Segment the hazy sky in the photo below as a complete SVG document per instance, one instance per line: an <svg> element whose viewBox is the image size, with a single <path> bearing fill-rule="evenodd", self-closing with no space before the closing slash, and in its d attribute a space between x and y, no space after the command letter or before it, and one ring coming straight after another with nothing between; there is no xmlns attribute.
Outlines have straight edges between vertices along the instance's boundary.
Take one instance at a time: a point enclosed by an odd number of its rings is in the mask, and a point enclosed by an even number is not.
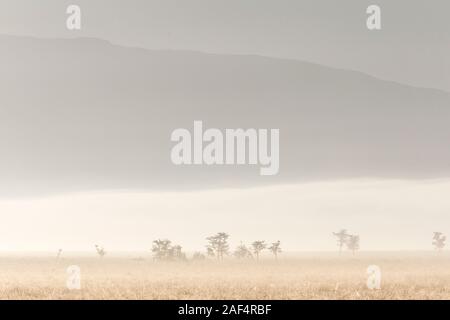
<svg viewBox="0 0 450 320"><path fill-rule="evenodd" d="M231 234L232 249L242 241L249 243L256 240L281 241L285 250L319 250L332 251L337 249L336 242L331 233L341 228L347 228L349 232L361 235L361 249L366 250L430 250L432 231L450 232L450 200L447 195L450 185L449 180L415 181L361 179L322 183L311 183L247 189L239 189L177 193L138 193L131 191L78 193L36 198L0 200L0 214L8 213L8 223L0 223L0 250L33 250L56 251L60 247L68 251L72 250L89 251L98 243L113 251L130 250L150 255L151 241L160 238L168 238L182 245L187 250L204 250L206 237L216 232L225 231Z"/></svg>
<svg viewBox="0 0 450 320"><path fill-rule="evenodd" d="M0 196L40 194L39 193L131 188L153 190L183 190L195 188L239 187L360 177L398 178L450 178L449 119L450 93L429 89L416 88L380 80L358 72L335 69L304 62L252 56L207 54L182 51L153 51L123 47L94 39L45 40L23 37L0 36L0 51L4 53L0 65L0 87L5 89L0 99L0 150L6 150L0 159ZM274 176L259 176L259 166L174 166L169 155L175 143L170 140L171 133L179 127L192 131L195 120L203 120L205 128L232 129L241 128L280 129L280 172Z"/></svg>
<svg viewBox="0 0 450 320"><path fill-rule="evenodd" d="M447 0L433 0L432 3L420 0L344 0L340 1L318 0L198 0L181 1L173 0L79 0L75 1L49 0L34 1L26 0L0 0L0 33L44 37L98 37L119 44L156 49L184 49L218 53L255 54L299 59L347 69L359 70L386 79L419 86L439 88L450 91L450 22L448 15L450 4ZM70 32L65 28L66 8L70 4L78 4L82 7L83 21L82 31ZM382 31L369 31L366 27L366 8L372 4L378 4L382 9Z"/></svg>
<svg viewBox="0 0 450 320"><path fill-rule="evenodd" d="M361 248L365 250L430 249L432 232L439 231L449 234L450 210L448 171L448 94L434 90L415 89L372 79L359 74L285 61L223 56L153 53L125 49L95 41L49 42L0 37L2 52L0 83L6 90L0 97L0 169L3 177L0 186L0 250L92 250L94 244L104 245L107 250L149 250L154 239L167 237L191 250L204 250L205 237L222 230L231 234L233 245L256 240L281 241L286 250L336 250L331 232L343 228L361 236ZM158 49L180 49L225 54L249 54L308 61L338 68L361 71L382 79L410 85L450 91L450 2L446 0L423 1L353 0L338 1L310 0L159 0L73 0L0 0L0 34L52 38L92 37L107 40L119 45ZM141 192L150 180L153 185L177 182L179 171L154 169L161 175L153 180L138 166L168 161L170 128L191 125L196 116L204 116L217 124L255 126L285 126L283 146L292 146L290 156L281 160L281 169L286 168L283 184L248 187L236 182L233 177L247 178L248 174L229 176L230 188L182 192L153 190ZM70 32L65 28L66 6L78 3L82 9L82 31ZM365 22L367 5L375 3L382 7L382 31L368 31ZM291 172L319 173L329 180L288 184ZM101 191L84 191L86 181L96 186L114 186ZM19 198L7 198L17 190L34 190ZM143 188L127 189L129 180L141 182ZM306 163L296 162L301 151L305 151ZM151 140L157 153L145 153ZM213 181L217 177L202 170L202 175ZM344 177L334 178L334 172L344 169ZM185 78L198 72L198 82ZM47 186L53 192L41 194ZM254 110L264 110L255 118ZM349 179L353 172L359 179ZM406 180L395 180L397 174Z"/></svg>

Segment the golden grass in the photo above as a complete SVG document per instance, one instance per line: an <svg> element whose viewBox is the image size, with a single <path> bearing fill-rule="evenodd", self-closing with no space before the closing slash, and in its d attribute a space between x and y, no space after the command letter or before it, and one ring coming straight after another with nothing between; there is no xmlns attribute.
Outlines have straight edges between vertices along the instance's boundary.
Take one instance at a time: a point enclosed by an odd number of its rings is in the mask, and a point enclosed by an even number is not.
<svg viewBox="0 0 450 320"><path fill-rule="evenodd" d="M155 262L151 259L139 260L122 257L106 257L102 259L95 257L70 257L58 259L37 257L31 258L7 257L0 258L0 299L7 299L450 299L450 256L442 253L415 254L395 253L381 254L360 254L355 257L347 254L341 257L336 254L312 254L283 257L277 262L267 257L258 263L254 261L237 261L232 259L219 263L213 260L192 262ZM366 268L374 264L380 266L382 271L382 290L369 290L366 286ZM82 290L67 290L66 285L66 268L71 265L79 265L82 273Z"/></svg>

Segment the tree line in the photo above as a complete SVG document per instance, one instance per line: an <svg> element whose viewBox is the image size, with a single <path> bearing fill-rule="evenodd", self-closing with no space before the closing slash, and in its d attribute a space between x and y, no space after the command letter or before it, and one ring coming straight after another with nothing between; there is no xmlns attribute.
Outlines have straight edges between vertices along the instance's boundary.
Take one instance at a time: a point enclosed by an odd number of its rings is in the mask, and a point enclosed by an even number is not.
<svg viewBox="0 0 450 320"><path fill-rule="evenodd" d="M232 251L230 251L229 236L226 232L220 232L207 238L206 253L198 252L194 252L191 260L204 260L208 257L212 257L219 261L223 261L225 256L232 256L238 259L252 259L259 261L261 253L266 250L270 252L275 259L278 260L278 256L282 251L280 241L268 243L262 240L253 241L249 246L242 242ZM187 260L187 255L183 251L181 245L173 244L169 239L159 239L153 241L152 250L154 260L163 261L182 261ZM336 238L339 254L341 254L345 248L351 251L353 256L360 248L360 236L348 233L347 229L342 229L331 234ZM434 232L432 238L432 245L436 251L443 251L446 245L446 236L441 232ZM98 256L102 258L107 254L106 250L99 245L95 245L95 249ZM62 254L62 248L57 251L57 258L60 258Z"/></svg>
<svg viewBox="0 0 450 320"><path fill-rule="evenodd" d="M192 257L193 260L205 260L208 256L216 259L219 261L223 261L224 257L231 255L239 259L254 259L259 262L261 252L267 250L271 252L275 259L278 259L278 254L282 253L281 246L281 242L278 241L268 244L264 241L259 240L253 242L249 247L242 243L232 252L230 252L229 235L223 231L206 238L207 242L206 249L206 254L199 252L195 252ZM161 240L154 240L152 248L153 258L160 261L174 261L187 260L186 254L182 251L182 247L179 245L174 245L169 239Z"/></svg>
<svg viewBox="0 0 450 320"><path fill-rule="evenodd" d="M339 250L339 254L343 253L342 252L344 247L351 251L353 255L360 249L360 239L359 235L349 234L346 229L342 229L337 232L333 232L333 234L337 239L337 243ZM445 248L446 242L446 237L443 233L439 232L434 232L432 239L432 244L435 250L441 251Z"/></svg>

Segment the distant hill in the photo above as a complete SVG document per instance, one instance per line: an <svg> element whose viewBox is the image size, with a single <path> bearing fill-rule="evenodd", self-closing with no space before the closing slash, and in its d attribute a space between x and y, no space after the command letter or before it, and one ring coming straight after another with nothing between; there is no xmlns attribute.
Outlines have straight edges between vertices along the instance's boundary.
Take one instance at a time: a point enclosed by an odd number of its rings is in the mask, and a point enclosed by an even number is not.
<svg viewBox="0 0 450 320"><path fill-rule="evenodd" d="M257 56L219 55L180 51L154 51L116 46L98 39L48 40L20 37L0 36L0 185L0 195L30 194L98 189L173 189L227 187L243 187L255 185L359 177L418 178L450 177L450 94L438 90L417 88L379 80L361 73L335 69L299 61L274 59ZM174 129L182 127L191 128L194 120L202 120L207 127L226 128L279 128L281 136L280 175L273 177L260 177L257 167L175 167L170 161L170 134Z"/></svg>

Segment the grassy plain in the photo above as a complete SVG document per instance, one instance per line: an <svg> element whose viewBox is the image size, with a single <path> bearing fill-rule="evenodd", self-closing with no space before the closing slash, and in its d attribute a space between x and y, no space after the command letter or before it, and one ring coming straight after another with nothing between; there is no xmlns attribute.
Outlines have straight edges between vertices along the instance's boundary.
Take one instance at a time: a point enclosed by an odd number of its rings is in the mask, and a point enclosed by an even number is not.
<svg viewBox="0 0 450 320"><path fill-rule="evenodd" d="M178 262L154 262L150 257L142 258L133 255L101 258L92 256L64 256L59 258L40 256L0 256L0 299L450 299L450 255L446 253L366 253L362 252L354 256L347 254L340 256L335 253L282 254L277 262L269 256L258 262L251 260L241 261L231 258L219 263L214 260ZM380 290L369 290L366 285L367 277L366 269L370 265L378 265L381 269L382 281ZM81 270L81 290L69 290L66 286L68 275L65 270L71 265L78 265Z"/></svg>

